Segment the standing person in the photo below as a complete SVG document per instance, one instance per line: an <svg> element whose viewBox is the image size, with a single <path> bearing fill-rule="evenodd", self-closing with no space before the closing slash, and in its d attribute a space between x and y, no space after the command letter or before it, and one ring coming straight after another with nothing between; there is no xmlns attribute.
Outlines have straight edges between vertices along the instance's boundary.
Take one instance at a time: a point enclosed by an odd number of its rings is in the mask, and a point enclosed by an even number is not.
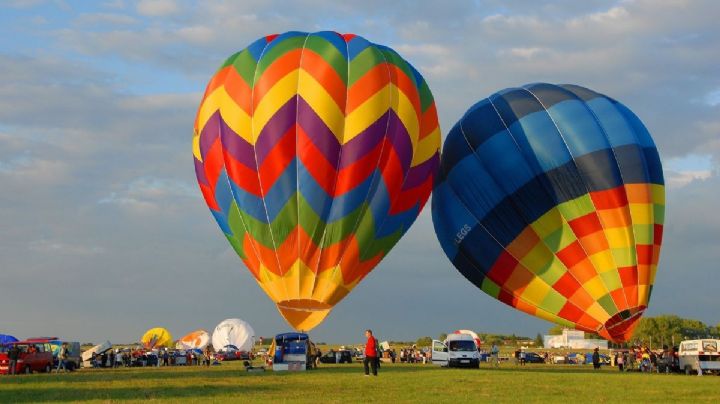
<svg viewBox="0 0 720 404"><path fill-rule="evenodd" d="M204 360L206 367L209 367L211 363L211 356L210 345L209 345L205 347L204 352Z"/></svg>
<svg viewBox="0 0 720 404"><path fill-rule="evenodd" d="M491 354L493 365L495 368L499 367L499 349L496 343L493 343L492 347L491 348Z"/></svg>
<svg viewBox="0 0 720 404"><path fill-rule="evenodd" d="M520 364L524 366L526 362L526 355L525 351L521 349L520 352L519 356L520 360Z"/></svg>
<svg viewBox="0 0 720 404"><path fill-rule="evenodd" d="M60 372L60 368L62 367L64 373L65 372L67 371L66 362L68 355L68 346L66 342L64 342L61 346L60 350L58 354L58 365L56 369L57 374L58 373Z"/></svg>
<svg viewBox="0 0 720 404"><path fill-rule="evenodd" d="M377 376L377 364L378 360L377 353L377 339L373 335L371 330L367 329L365 332L365 336L367 337L367 341L365 347L365 357L363 361L364 367L365 376L369 376L370 366L372 369L373 376Z"/></svg>
<svg viewBox="0 0 720 404"><path fill-rule="evenodd" d="M593 368L596 370L600 369L600 361L599 350L596 346L592 355Z"/></svg>
<svg viewBox="0 0 720 404"><path fill-rule="evenodd" d="M19 347L14 343L8 352L9 366L8 373L12 375L17 374L17 363L20 355L20 351Z"/></svg>
<svg viewBox="0 0 720 404"><path fill-rule="evenodd" d="M616 354L616 358L615 361L617 365L620 372L623 372L624 370L624 353L620 352Z"/></svg>

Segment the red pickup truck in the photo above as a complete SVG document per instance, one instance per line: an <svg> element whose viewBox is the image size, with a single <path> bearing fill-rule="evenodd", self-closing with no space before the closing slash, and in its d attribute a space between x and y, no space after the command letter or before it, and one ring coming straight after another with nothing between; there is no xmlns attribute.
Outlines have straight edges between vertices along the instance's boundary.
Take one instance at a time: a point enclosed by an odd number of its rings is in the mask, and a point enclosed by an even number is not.
<svg viewBox="0 0 720 404"><path fill-rule="evenodd" d="M8 355L9 351L13 346L19 349L19 355L16 366L15 373L24 373L29 374L33 372L49 372L52 370L53 360L52 348L48 341L52 338L38 338L15 342L5 346L0 353L0 374L10 374L9 368L10 362Z"/></svg>

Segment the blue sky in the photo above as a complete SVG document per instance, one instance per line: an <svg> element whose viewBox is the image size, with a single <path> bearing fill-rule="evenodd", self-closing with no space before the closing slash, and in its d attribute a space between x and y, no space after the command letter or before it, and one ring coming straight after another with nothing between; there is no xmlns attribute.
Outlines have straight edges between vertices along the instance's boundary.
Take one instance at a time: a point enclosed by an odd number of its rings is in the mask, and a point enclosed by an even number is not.
<svg viewBox="0 0 720 404"><path fill-rule="evenodd" d="M53 334L75 340L133 342L150 326L165 326L178 336L199 327L209 329L226 317L243 317L263 336L286 330L287 326L223 239L196 189L190 145L194 114L208 79L224 59L262 35L291 30L352 32L395 49L423 73L436 97L442 130L446 130L476 101L506 87L541 81L584 85L623 101L641 117L655 138L665 166L668 206L665 245L648 315L673 313L717 324L717 292L712 283L720 257L720 216L715 213L720 194L718 171L720 152L720 74L720 34L715 26L720 4L714 1L474 1L367 1L342 4L336 1L109 1L105 2L18 0L0 4L0 211L0 306L4 309L0 332L25 336ZM438 246L427 211L381 265L312 333L320 340L346 342L360 340L364 329L371 326L382 338L411 339L467 327L482 332L533 334L546 331L550 324L512 310L475 289L451 266Z"/></svg>

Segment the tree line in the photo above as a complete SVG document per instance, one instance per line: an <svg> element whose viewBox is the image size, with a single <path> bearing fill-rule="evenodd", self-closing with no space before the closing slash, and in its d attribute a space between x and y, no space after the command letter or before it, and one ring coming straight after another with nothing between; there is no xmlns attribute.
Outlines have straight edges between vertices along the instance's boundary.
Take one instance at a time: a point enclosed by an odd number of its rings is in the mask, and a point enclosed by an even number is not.
<svg viewBox="0 0 720 404"><path fill-rule="evenodd" d="M720 338L720 323L714 326L708 325L699 320L686 318L668 314L654 317L649 317L641 318L633 333L631 340L625 344L610 344L611 347L623 347L631 345L650 345L654 348L664 346L662 345L673 346L679 344L680 341L688 339L713 338ZM548 332L551 336L561 334L564 327L557 325L550 328ZM598 335L585 332L585 338L600 338Z"/></svg>

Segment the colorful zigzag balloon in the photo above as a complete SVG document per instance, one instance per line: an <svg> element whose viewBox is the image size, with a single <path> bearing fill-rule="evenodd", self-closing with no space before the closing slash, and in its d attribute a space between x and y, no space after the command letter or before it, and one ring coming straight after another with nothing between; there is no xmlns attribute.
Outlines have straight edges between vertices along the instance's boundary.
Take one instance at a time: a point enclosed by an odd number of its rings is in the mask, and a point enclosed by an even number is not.
<svg viewBox="0 0 720 404"><path fill-rule="evenodd" d="M310 330L377 265L413 223L430 195L439 162L440 133L433 96L421 75L394 51L351 34L290 32L264 37L227 59L208 84L196 117L193 146L196 175L206 202L227 239L288 322L298 330Z"/></svg>

